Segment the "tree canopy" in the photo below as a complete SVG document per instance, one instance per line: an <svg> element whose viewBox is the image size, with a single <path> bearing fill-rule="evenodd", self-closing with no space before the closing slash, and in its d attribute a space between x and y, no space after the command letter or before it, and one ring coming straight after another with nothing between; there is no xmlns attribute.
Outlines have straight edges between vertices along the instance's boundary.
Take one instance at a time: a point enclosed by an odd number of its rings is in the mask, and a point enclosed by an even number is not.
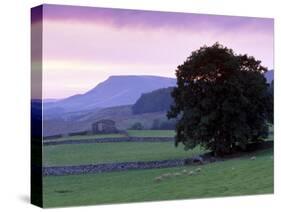
<svg viewBox="0 0 281 212"><path fill-rule="evenodd" d="M263 74L267 72L267 68L263 67L260 61L248 55L236 55L233 50L216 43L211 46L204 46L192 53L183 64L178 66L176 71L177 85L172 92L174 103L167 114L168 118L177 118L175 145L182 142L187 149L200 145L212 151L218 155L230 154L239 148L246 148L247 144L253 142L258 142L267 136L268 131L269 111L272 107L272 95L268 95L268 85Z"/></svg>

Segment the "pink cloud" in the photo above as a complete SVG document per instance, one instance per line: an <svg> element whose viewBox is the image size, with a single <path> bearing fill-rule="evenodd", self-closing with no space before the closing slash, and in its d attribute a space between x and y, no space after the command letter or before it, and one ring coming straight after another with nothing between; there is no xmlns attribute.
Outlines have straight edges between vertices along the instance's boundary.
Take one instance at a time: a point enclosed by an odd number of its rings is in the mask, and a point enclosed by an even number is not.
<svg viewBox="0 0 281 212"><path fill-rule="evenodd" d="M105 9L97 8L44 5L44 17L43 54L45 67L43 75L44 81L44 98L56 97L60 98L78 93L83 93L111 75L144 74L167 76L173 77L175 68L184 61L192 51L205 44L210 45L217 41L229 47L233 48L236 53L247 53L262 61L265 66L273 69L273 19L268 19L224 16L216 16L180 13L169 13L145 11Z"/></svg>

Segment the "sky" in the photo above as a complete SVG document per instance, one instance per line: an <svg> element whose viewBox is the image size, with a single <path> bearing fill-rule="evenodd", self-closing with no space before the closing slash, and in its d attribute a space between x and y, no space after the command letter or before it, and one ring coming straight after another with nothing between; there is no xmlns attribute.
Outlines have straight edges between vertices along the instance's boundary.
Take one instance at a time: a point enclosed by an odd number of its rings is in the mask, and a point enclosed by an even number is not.
<svg viewBox="0 0 281 212"><path fill-rule="evenodd" d="M42 52L43 62L43 98L54 98L59 99L88 91L112 75L153 75L171 77L175 77L175 71L178 65L182 64L190 54L193 51L204 45L211 45L218 42L232 49L238 54L248 54L261 61L264 66L273 69L274 37L274 19L263 18L210 15L183 13L148 11L71 6L43 5L43 23L37 10L33 10L32 23L32 29L40 29L40 24L43 28ZM32 64L40 63L40 58L33 57Z"/></svg>

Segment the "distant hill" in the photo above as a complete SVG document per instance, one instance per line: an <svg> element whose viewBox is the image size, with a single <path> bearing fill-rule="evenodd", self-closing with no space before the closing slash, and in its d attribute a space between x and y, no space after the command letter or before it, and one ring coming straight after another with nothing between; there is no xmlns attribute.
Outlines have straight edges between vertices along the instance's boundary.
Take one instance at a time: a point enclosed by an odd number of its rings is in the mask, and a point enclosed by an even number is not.
<svg viewBox="0 0 281 212"><path fill-rule="evenodd" d="M163 77L155 76L112 76L103 82L102 82L92 89L86 93L82 94L75 95L65 99L54 102L48 102L44 104L44 110L45 114L50 114L50 111L55 109L57 110L67 112L89 110L96 108L102 108L125 105L134 104L139 97L144 93L150 92L157 89L162 88L170 87L176 85L176 79L172 78Z"/></svg>
<svg viewBox="0 0 281 212"><path fill-rule="evenodd" d="M102 119L112 119L116 122L118 129L129 129L134 123L139 122L147 129L150 129L157 121L160 123L167 123L166 112L172 101L170 93L176 84L176 79L160 77L142 76L114 76L101 83L85 94L73 96L69 98L52 103L44 104L44 108L48 104L48 109L44 113L44 136L72 132L89 129L92 123ZM274 76L273 71L269 71L265 75L268 83L270 83Z"/></svg>
<svg viewBox="0 0 281 212"><path fill-rule="evenodd" d="M132 107L132 110L134 114L139 114L155 112L168 111L173 102L173 100L171 96L171 93L173 89L173 87L168 87L170 88L164 88L152 91L153 92L146 93L141 95L141 96ZM274 78L274 72L275 71L271 70L267 72L264 75L267 81L267 83L271 83Z"/></svg>
<svg viewBox="0 0 281 212"><path fill-rule="evenodd" d="M272 70L269 71L264 74L264 75L267 81L267 83L271 83L272 81L273 79L274 81L274 71Z"/></svg>
<svg viewBox="0 0 281 212"><path fill-rule="evenodd" d="M161 111L165 112L169 110L171 105L173 104L173 99L171 95L171 93L174 88L175 87L170 87L168 88L164 88L152 91L153 92L146 93L141 95L141 96L132 107L132 110L134 114L138 114L156 112L161 112Z"/></svg>
<svg viewBox="0 0 281 212"><path fill-rule="evenodd" d="M48 120L43 120L44 131L43 132L44 136L47 136L59 134L67 134L71 132L75 132L79 131L90 130L91 124L99 120L104 119L110 119L115 121L118 129L122 130L130 128L134 124L138 122L142 124L145 129L151 129L154 120L168 121L166 117L166 112L159 112L140 114L132 114L132 105L127 105L123 106L111 107L92 111L84 112L80 112L66 113L63 117L47 119Z"/></svg>
<svg viewBox="0 0 281 212"><path fill-rule="evenodd" d="M58 101L58 99L50 98L46 98L48 99L43 99L43 103L47 103L54 102Z"/></svg>

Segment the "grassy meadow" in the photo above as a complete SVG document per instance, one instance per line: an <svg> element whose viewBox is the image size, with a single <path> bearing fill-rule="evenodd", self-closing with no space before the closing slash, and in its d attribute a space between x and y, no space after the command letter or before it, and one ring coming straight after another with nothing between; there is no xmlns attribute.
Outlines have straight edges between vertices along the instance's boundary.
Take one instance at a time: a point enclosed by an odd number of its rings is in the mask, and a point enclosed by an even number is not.
<svg viewBox="0 0 281 212"><path fill-rule="evenodd" d="M63 176L51 176L43 177L43 203L45 207L52 207L82 205L134 202L165 200L183 199L192 198L202 198L223 196L246 195L273 193L273 149L266 149L242 157L204 165L200 166L190 166L170 168L164 168L144 170L137 170L91 174L87 174ZM43 162L44 166L61 166L135 161L142 161L180 159L195 156L199 154L204 153L203 149L197 148L188 151L184 151L183 144L176 148L173 141L169 142L121 142L78 144L72 144L50 145L43 147ZM138 137L173 137L176 132L167 130L129 130L127 135ZM160 182L156 182L155 178L170 172L172 176L168 178L163 178ZM95 136L72 136L78 140L88 138L98 138ZM118 137L114 134L100 135L98 137ZM269 141L273 139L273 126L270 129ZM190 176L186 175L191 171L197 174ZM198 167L202 168L200 172L194 172ZM177 176L173 176L174 173L182 173ZM254 161L250 158L255 155ZM185 169L185 173L181 172Z"/></svg>
<svg viewBox="0 0 281 212"><path fill-rule="evenodd" d="M54 141L58 141L75 140L91 139L104 138L114 138L125 137L125 135L123 134L119 134L115 133L117 134L104 134L88 135L83 135L69 136L65 136L60 138L48 139L44 140L44 142Z"/></svg>
<svg viewBox="0 0 281 212"><path fill-rule="evenodd" d="M44 146L43 151L43 165L46 166L79 165L86 164L109 163L132 161L148 161L155 160L178 159L193 156L201 153L204 151L199 148L189 151L185 151L182 145L176 148L171 138L171 142L121 142L78 144L68 144ZM171 130L128 130L128 135L138 137L173 137L176 133ZM89 135L65 137L64 138L56 139L56 141L92 139L97 138L105 138L120 137L125 136L122 134L103 134L99 135L95 135L89 136Z"/></svg>
<svg viewBox="0 0 281 212"><path fill-rule="evenodd" d="M195 148L194 150L186 151L184 150L182 145L175 147L173 142L119 142L117 143L106 143L84 144L56 145L44 146L43 151L43 160L44 166L51 166L74 165L90 164L105 163L124 162L129 161L145 161L160 160L175 159L184 158L197 155L204 152L199 148Z"/></svg>
<svg viewBox="0 0 281 212"><path fill-rule="evenodd" d="M175 131L171 130L128 130L127 132L129 136L136 137L174 137L175 135Z"/></svg>
<svg viewBox="0 0 281 212"><path fill-rule="evenodd" d="M256 157L255 161L250 159L251 155L240 158L200 166L202 170L193 176L182 175L169 178L165 178L159 182L154 181L155 177L159 176L165 173L170 173L181 172L184 168L188 172L197 168L196 166L145 170L138 170L122 172L116 172L97 174L62 176L52 176L43 178L44 193L43 194L43 203L45 207L51 207L81 205L117 203L165 200L195 198L201 198L222 196L245 195L262 194L273 193L273 151L270 149L260 151L254 154Z"/></svg>

